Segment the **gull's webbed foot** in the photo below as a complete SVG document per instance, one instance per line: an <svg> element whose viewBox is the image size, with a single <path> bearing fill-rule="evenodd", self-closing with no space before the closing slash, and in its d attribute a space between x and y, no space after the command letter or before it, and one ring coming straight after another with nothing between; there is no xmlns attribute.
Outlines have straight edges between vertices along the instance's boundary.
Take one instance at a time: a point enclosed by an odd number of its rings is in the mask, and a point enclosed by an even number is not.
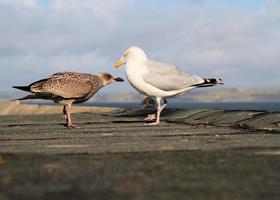
<svg viewBox="0 0 280 200"><path fill-rule="evenodd" d="M160 125L160 122L159 122L155 121L157 122L146 123L143 125L148 126L156 126Z"/></svg>
<svg viewBox="0 0 280 200"><path fill-rule="evenodd" d="M77 128L78 129L83 127L81 126L75 125L71 123L72 124L67 124L67 127L70 128Z"/></svg>
<svg viewBox="0 0 280 200"><path fill-rule="evenodd" d="M156 119L156 114L150 114L143 120L147 121L151 121Z"/></svg>

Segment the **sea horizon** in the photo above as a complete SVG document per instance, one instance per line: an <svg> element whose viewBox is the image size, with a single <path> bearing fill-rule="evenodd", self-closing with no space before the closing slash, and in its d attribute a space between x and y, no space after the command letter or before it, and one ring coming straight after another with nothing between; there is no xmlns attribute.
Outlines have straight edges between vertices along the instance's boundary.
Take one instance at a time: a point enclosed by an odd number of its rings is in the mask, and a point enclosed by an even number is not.
<svg viewBox="0 0 280 200"><path fill-rule="evenodd" d="M280 102L189 102L175 101L171 101L167 103L167 108L183 109L211 109L234 110L253 110L258 111L279 112L280 110ZM109 107L128 108L132 108L136 109L142 107L141 102L134 101L130 102L95 102L91 101L76 105L74 106L88 106ZM54 103L46 101L47 102L41 101L38 102L34 101L28 101L24 102L20 102L24 104L49 105L58 105Z"/></svg>

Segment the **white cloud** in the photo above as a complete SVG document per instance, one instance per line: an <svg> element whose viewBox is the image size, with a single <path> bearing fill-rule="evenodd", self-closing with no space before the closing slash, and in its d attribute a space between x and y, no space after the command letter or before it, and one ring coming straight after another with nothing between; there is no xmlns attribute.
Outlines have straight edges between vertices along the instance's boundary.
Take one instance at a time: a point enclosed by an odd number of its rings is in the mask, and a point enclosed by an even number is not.
<svg viewBox="0 0 280 200"><path fill-rule="evenodd" d="M0 0L0 4L8 6L11 6L19 8L19 7L30 8L34 8L39 6L39 2L41 1L35 0Z"/></svg>
<svg viewBox="0 0 280 200"><path fill-rule="evenodd" d="M112 0L108 1L100 0L83 0L82 2L78 0L54 0L56 1L52 1L52 3L51 8L58 11L65 11L69 13L70 14L77 14L81 15L85 17L92 17L92 16L96 17L100 20L105 20L101 23L107 23L110 25L114 25L117 21L119 15L122 10L128 5L130 1L128 0L116 0L118 1Z"/></svg>
<svg viewBox="0 0 280 200"><path fill-rule="evenodd" d="M241 5L233 7L219 4L209 0L199 1L182 1L178 5L174 2L171 8L156 3L152 4L148 1L140 3L136 0L113 0L109 1L99 0L52 0L47 7L38 0L0 0L0 17L7 20L0 20L0 82L0 90L8 88L19 81L26 82L40 78L56 71L65 70L82 71L95 73L99 71L107 71L119 75L124 71L115 71L110 67L114 61L119 58L122 52L131 45L138 45L143 47L152 58L175 64L181 67L184 71L203 76L219 76L224 79L229 87L237 86L242 87L279 86L279 67L280 59L278 55L280 51L280 8L278 1L266 1L255 9L249 9ZM18 72L15 76L7 79L7 73Z"/></svg>

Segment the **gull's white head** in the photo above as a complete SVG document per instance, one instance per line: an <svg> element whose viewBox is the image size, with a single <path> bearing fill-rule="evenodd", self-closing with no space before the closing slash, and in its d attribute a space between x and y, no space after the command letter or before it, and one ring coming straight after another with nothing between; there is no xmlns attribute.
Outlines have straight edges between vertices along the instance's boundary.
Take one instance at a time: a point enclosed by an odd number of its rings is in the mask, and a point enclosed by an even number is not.
<svg viewBox="0 0 280 200"><path fill-rule="evenodd" d="M148 59L145 53L141 48L137 47L133 46L135 47L131 47L124 52L121 57L113 66L116 68L120 67L121 65L131 61L136 62L142 62Z"/></svg>

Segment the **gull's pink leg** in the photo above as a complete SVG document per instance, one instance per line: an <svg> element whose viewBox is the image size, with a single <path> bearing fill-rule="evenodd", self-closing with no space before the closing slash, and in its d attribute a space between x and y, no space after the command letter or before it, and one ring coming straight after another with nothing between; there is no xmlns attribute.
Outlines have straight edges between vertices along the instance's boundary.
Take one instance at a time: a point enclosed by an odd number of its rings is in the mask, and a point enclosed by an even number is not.
<svg viewBox="0 0 280 200"><path fill-rule="evenodd" d="M64 105L63 110L64 118L66 122L66 124L68 124L68 120L67 116L66 105Z"/></svg>
<svg viewBox="0 0 280 200"><path fill-rule="evenodd" d="M156 114L150 114L143 120L147 121L151 121L156 119Z"/></svg>
<svg viewBox="0 0 280 200"><path fill-rule="evenodd" d="M167 104L165 98L164 101L165 99L165 104L161 105L161 98L159 98L161 97L157 98L157 104L158 102L157 111L157 115L156 122L148 123L144 124L146 125L150 125L148 126L155 125L160 125L160 115L162 111L166 106Z"/></svg>
<svg viewBox="0 0 280 200"><path fill-rule="evenodd" d="M77 126L73 124L72 125L71 114L71 110L70 112L71 108L71 103L66 106L68 106L67 109L67 122L66 120L67 124L67 127L70 128L82 128L78 126Z"/></svg>

